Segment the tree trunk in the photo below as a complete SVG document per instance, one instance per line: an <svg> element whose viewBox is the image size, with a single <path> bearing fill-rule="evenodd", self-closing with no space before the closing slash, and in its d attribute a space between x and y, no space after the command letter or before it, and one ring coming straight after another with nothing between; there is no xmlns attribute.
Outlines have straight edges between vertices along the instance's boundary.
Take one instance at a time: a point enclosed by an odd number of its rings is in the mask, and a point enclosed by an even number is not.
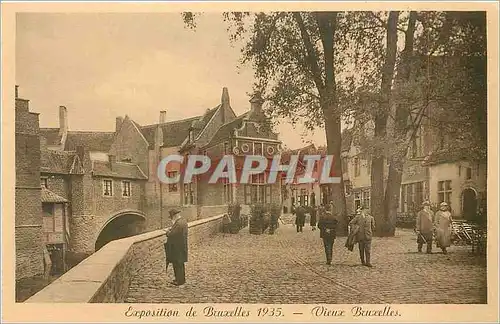
<svg viewBox="0 0 500 324"><path fill-rule="evenodd" d="M398 147L390 159L390 162L384 203L385 215L387 215L387 235L394 236L397 217L397 210L399 203L402 179L403 171L407 148L407 143L406 139L408 130L407 123L410 108L405 105L396 105L395 122L395 137L402 140L401 147ZM414 36L416 21L416 12L411 11L409 17L408 26L405 35L405 44L398 72L398 79L401 83L408 82L410 78L413 52Z"/></svg>
<svg viewBox="0 0 500 324"><path fill-rule="evenodd" d="M341 166L341 114L338 103L334 64L334 38L337 20L337 12L321 12L316 14L319 30L324 51L325 71L326 80L325 81L325 88L322 92L322 99L321 101L325 124L325 129L327 142L328 154L334 156L333 174L341 179L340 183L330 184L332 196L330 198L333 202L334 207L333 214L338 215L339 225L337 235L345 235L347 232L347 218L345 197Z"/></svg>
<svg viewBox="0 0 500 324"><path fill-rule="evenodd" d="M384 201L384 170L385 154L381 145L385 140L387 128L387 120L391 105L391 93L397 49L397 27L399 11L390 11L387 26L387 42L384 65L382 71L382 76L380 94L380 104L375 114L375 138L377 142L372 159L371 186L371 210L372 214L375 219L376 227L375 235L380 236L386 236L393 235L394 231L390 222L385 214Z"/></svg>

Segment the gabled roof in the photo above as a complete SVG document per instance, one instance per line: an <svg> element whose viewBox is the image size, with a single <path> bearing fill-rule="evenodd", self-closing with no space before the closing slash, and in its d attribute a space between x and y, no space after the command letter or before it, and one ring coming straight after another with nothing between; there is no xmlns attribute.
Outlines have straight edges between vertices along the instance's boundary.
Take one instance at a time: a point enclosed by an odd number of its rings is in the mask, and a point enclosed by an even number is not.
<svg viewBox="0 0 500 324"><path fill-rule="evenodd" d="M234 130L240 128L242 125L243 120L244 120L246 116L247 118L248 112L237 117L233 120L229 122L222 125L221 126L213 136L209 143L204 147L208 147L219 143L230 138L230 137L233 133Z"/></svg>
<svg viewBox="0 0 500 324"><path fill-rule="evenodd" d="M133 121L133 122L141 132L148 143L149 143L150 147L154 145L156 130L158 125L161 127L163 135L163 147L170 147L181 146L184 141L189 135L189 132L192 128L195 136L202 132L221 105L218 105L217 107L207 110L204 115L192 117L180 120L167 122L162 124L154 124L142 126Z"/></svg>
<svg viewBox="0 0 500 324"><path fill-rule="evenodd" d="M446 149L433 152L426 156L423 162L423 166L429 166L444 163L451 163L461 161L469 161L473 160L472 157L477 154L472 153L470 148L452 148ZM476 160L481 161L481 158Z"/></svg>
<svg viewBox="0 0 500 324"><path fill-rule="evenodd" d="M182 120L169 122L161 124L160 125L163 135L163 146L168 147L180 146L189 134L189 131L194 121L201 117L199 116ZM150 145L150 146L154 145L155 139L155 135L158 124L143 126L138 125L138 127L142 133L146 140Z"/></svg>
<svg viewBox="0 0 500 324"><path fill-rule="evenodd" d="M95 176L109 177L116 178L129 179L133 179L146 180L147 177L138 165L132 163L120 162L114 162L112 167L109 162L99 161L93 161L92 170L92 174Z"/></svg>
<svg viewBox="0 0 500 324"><path fill-rule="evenodd" d="M44 203L64 203L68 202L68 200L58 195L44 187L42 187L41 194L41 202Z"/></svg>
<svg viewBox="0 0 500 324"><path fill-rule="evenodd" d="M60 145L61 140L61 136L59 134L59 128L40 128L40 136L44 138L48 146L55 146Z"/></svg>
<svg viewBox="0 0 500 324"><path fill-rule="evenodd" d="M83 167L80 160L78 156L75 152L57 151L42 149L41 152L41 162L40 171L43 173L66 174L83 174L84 172Z"/></svg>
<svg viewBox="0 0 500 324"><path fill-rule="evenodd" d="M113 132L103 132L81 131L72 131L68 133L65 145L65 150L70 151L76 150L77 146L83 146L86 151L93 151L108 152L113 142L115 133Z"/></svg>

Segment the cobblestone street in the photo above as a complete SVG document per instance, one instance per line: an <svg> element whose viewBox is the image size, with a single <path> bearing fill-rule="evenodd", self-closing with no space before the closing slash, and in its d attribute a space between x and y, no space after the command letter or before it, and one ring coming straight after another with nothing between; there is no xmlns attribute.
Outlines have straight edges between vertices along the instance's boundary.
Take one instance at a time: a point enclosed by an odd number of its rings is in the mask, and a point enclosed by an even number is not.
<svg viewBox="0 0 500 324"><path fill-rule="evenodd" d="M357 303L486 303L486 259L470 254L470 248L452 245L447 256L434 247L435 255L417 254L415 235L410 230L398 230L394 238L375 238L372 244L372 261L374 268L367 268L359 264L357 245L352 253L344 247L345 237L335 241L333 265L327 267L319 233L306 226L303 233L296 233L292 224L281 225L275 235L250 235L247 227L236 235L221 234L191 249L186 267L187 284L179 288L169 284L173 279L173 269L165 274L164 254L159 255L132 282L125 302L164 303L324 303L330 304Z"/></svg>

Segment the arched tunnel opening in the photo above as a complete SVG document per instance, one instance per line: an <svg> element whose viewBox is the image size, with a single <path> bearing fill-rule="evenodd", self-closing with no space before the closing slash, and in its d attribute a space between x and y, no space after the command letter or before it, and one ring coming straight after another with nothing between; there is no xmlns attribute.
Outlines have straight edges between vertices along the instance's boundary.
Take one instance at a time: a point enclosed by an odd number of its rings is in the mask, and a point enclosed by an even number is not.
<svg viewBox="0 0 500 324"><path fill-rule="evenodd" d="M145 218L142 216L134 214L125 214L117 217L112 220L103 228L98 237L95 244L95 251L97 251L105 245L110 242L115 240L140 234L144 232L145 228Z"/></svg>

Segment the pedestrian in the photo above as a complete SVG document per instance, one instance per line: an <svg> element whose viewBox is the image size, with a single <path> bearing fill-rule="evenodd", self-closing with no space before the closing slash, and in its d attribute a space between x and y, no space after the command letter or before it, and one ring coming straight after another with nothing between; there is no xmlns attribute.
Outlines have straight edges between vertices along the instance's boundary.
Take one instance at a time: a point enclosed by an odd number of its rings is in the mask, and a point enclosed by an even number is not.
<svg viewBox="0 0 500 324"><path fill-rule="evenodd" d="M421 253L422 251L423 244L426 244L426 253L431 255L432 251L433 227L433 220L434 216L432 211L430 208L430 201L426 201L422 203L422 210L418 212L416 219L416 225L415 230L417 234L417 242L418 252Z"/></svg>
<svg viewBox="0 0 500 324"><path fill-rule="evenodd" d="M336 237L336 232L338 221L329 206L327 206L328 208L321 210L321 212L318 223L318 227L320 231L320 238L322 238L326 257L326 264L331 265L333 253L333 247L334 241Z"/></svg>
<svg viewBox="0 0 500 324"><path fill-rule="evenodd" d="M182 217L179 210L175 209L171 209L169 212L169 217L172 221L172 226L166 230L167 242L164 244L166 256L166 271L170 263L173 265L175 280L171 283L177 286L182 286L185 282L185 263L188 259L188 228L187 221Z"/></svg>
<svg viewBox="0 0 500 324"><path fill-rule="evenodd" d="M371 245L373 232L375 229L375 222L373 217L369 214L368 210L368 206L364 204L361 208L360 213L357 215L350 221L349 226L353 227L356 226L358 227L356 240L358 243L361 262L364 265L368 267L372 267L371 260Z"/></svg>
<svg viewBox="0 0 500 324"><path fill-rule="evenodd" d="M311 206L310 211L310 224L312 228L313 232L314 231L316 230L317 220L317 214L318 210L316 206Z"/></svg>
<svg viewBox="0 0 500 324"><path fill-rule="evenodd" d="M445 201L440 204L440 210L436 212L435 217L435 221L434 225L436 232L437 246L442 250L444 254L447 254L447 247L451 246L452 222L452 218L451 213L448 209L448 205Z"/></svg>
<svg viewBox="0 0 500 324"><path fill-rule="evenodd" d="M303 228L305 224L305 212L306 214L305 208L301 205L298 206L295 211L296 215L296 221L295 219L296 228L297 232L303 232Z"/></svg>

